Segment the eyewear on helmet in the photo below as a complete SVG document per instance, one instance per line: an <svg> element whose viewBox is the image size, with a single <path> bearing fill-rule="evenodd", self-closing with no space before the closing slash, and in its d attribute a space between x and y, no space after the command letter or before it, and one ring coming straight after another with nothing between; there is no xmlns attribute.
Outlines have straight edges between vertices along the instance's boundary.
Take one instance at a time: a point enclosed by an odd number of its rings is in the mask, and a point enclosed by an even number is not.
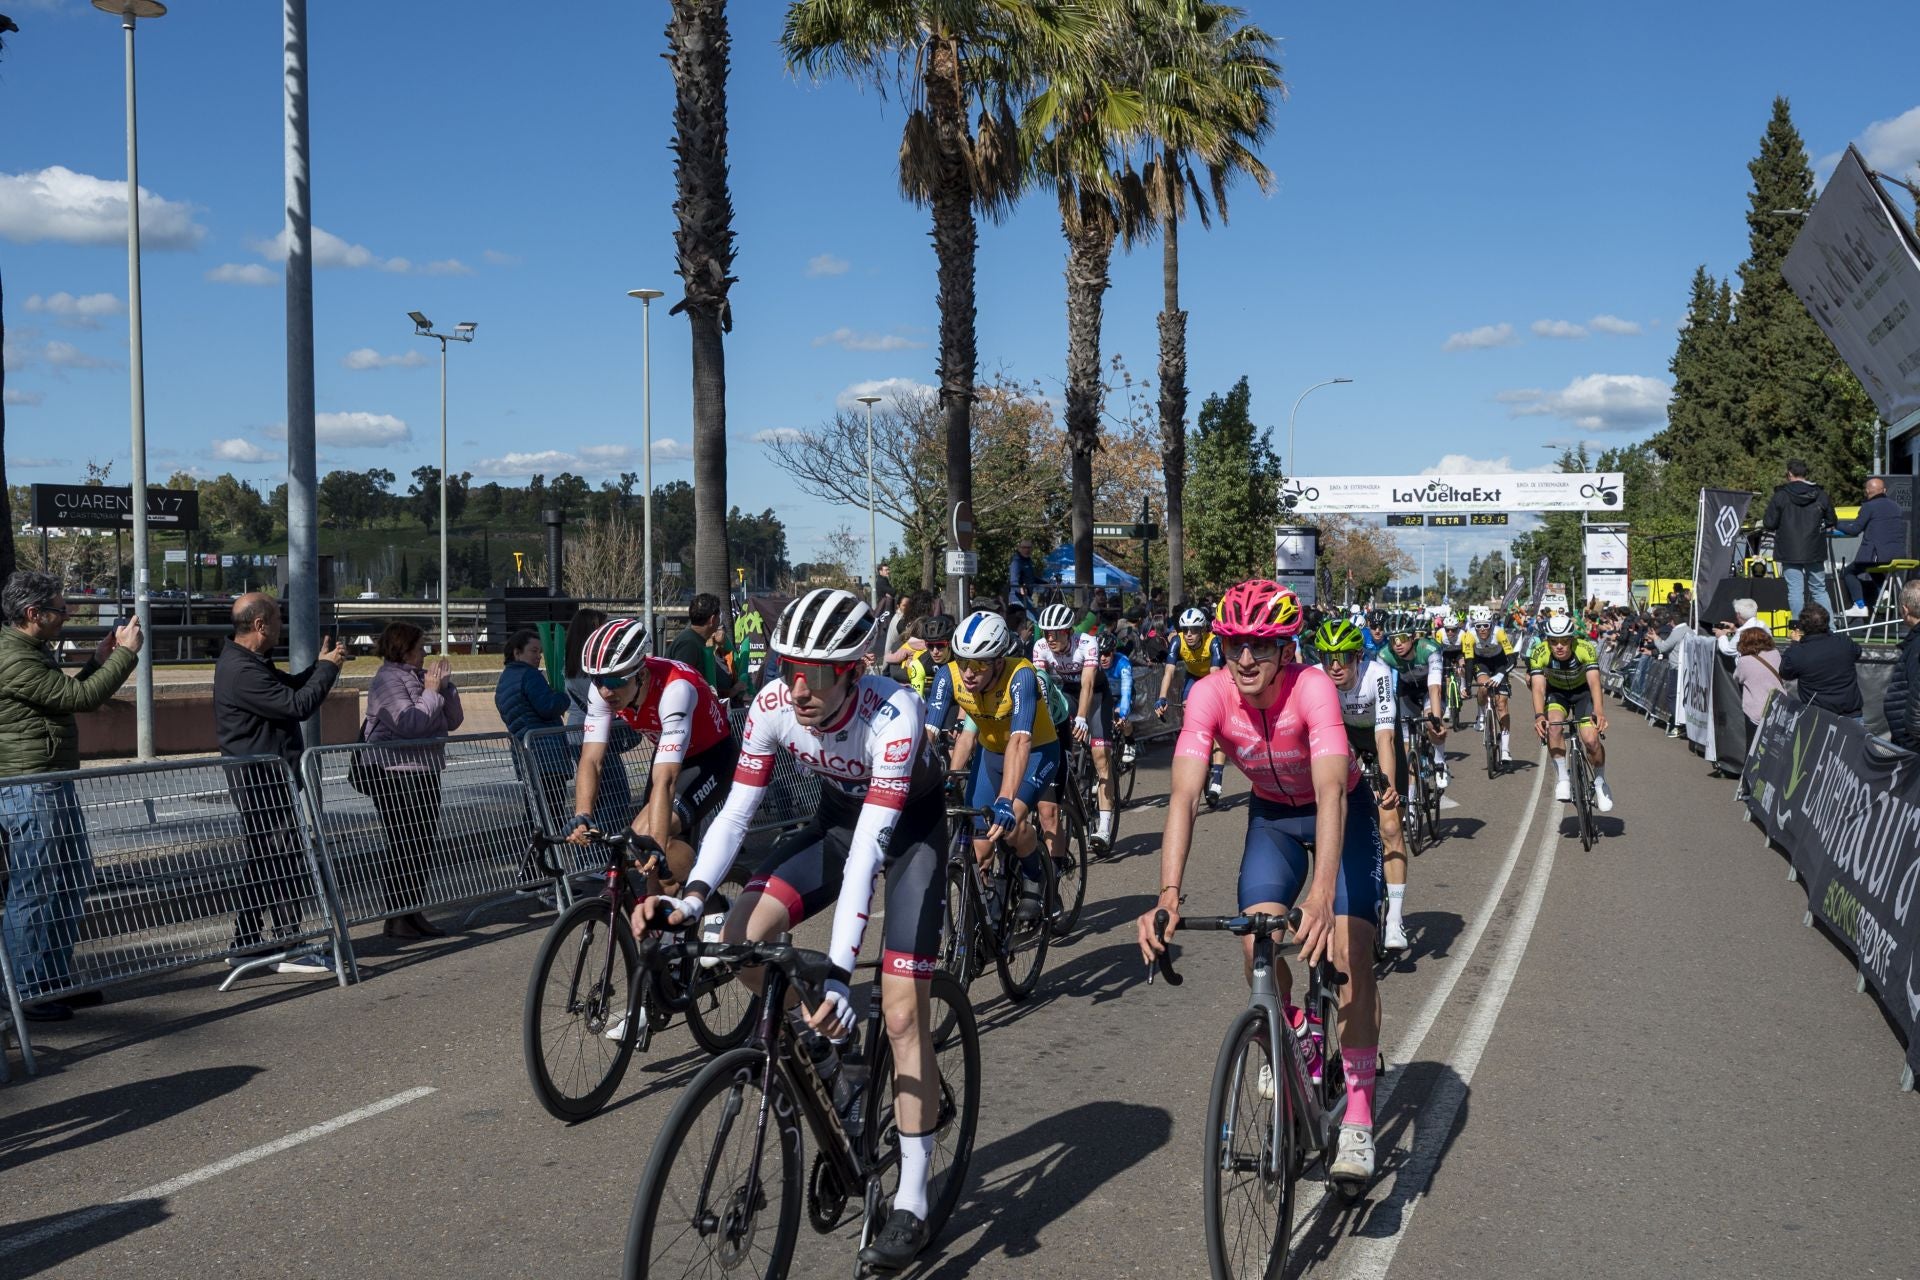
<svg viewBox="0 0 1920 1280"><path fill-rule="evenodd" d="M832 684L842 676L863 665L858 660L843 662L809 661L783 658L783 665L790 681L794 679L803 679L810 688L817 688Z"/></svg>
<svg viewBox="0 0 1920 1280"><path fill-rule="evenodd" d="M1342 666L1356 665L1362 660L1362 654L1359 648L1344 650L1325 650L1321 652L1322 662L1328 665L1338 664Z"/></svg>

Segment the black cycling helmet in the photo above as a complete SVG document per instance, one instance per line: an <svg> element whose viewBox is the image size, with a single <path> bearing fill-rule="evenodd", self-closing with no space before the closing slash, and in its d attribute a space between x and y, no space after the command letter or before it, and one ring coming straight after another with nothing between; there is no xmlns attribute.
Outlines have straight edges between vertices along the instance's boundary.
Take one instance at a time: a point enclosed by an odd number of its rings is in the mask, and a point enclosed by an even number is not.
<svg viewBox="0 0 1920 1280"><path fill-rule="evenodd" d="M931 645L949 643L955 629L955 621L950 615L927 615L920 619L918 625L919 638Z"/></svg>
<svg viewBox="0 0 1920 1280"><path fill-rule="evenodd" d="M1112 655L1118 651L1118 643L1115 634L1110 631L1101 631L1097 638L1098 653L1102 656Z"/></svg>

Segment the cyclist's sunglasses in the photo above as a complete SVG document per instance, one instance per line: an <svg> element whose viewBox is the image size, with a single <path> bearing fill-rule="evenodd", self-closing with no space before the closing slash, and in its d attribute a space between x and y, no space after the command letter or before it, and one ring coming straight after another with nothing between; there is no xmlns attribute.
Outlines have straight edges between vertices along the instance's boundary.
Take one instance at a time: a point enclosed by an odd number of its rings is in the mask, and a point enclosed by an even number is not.
<svg viewBox="0 0 1920 1280"><path fill-rule="evenodd" d="M1228 661L1240 662L1243 651L1251 656L1251 660L1256 663L1264 663L1277 660L1280 654L1281 644L1276 640L1222 640L1223 655Z"/></svg>
<svg viewBox="0 0 1920 1280"><path fill-rule="evenodd" d="M997 659L992 659L959 658L957 664L963 672L978 674L990 673Z"/></svg>
<svg viewBox="0 0 1920 1280"><path fill-rule="evenodd" d="M603 689L611 691L623 688L631 682L630 676L599 675L590 677L593 684Z"/></svg>
<svg viewBox="0 0 1920 1280"><path fill-rule="evenodd" d="M1328 665L1338 664L1343 666L1356 665L1361 661L1363 656L1361 650L1348 650L1346 651L1324 651L1321 655L1323 662Z"/></svg>
<svg viewBox="0 0 1920 1280"><path fill-rule="evenodd" d="M830 685L862 664L858 662L814 662L785 659L782 664L790 680L796 678L804 680L811 689Z"/></svg>

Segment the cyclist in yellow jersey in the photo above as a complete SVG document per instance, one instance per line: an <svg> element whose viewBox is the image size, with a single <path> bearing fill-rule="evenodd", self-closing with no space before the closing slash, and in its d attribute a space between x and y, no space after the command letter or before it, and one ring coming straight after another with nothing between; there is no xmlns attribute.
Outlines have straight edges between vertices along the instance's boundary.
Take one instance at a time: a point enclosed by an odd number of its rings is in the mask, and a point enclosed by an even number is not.
<svg viewBox="0 0 1920 1280"><path fill-rule="evenodd" d="M1571 617L1557 613L1544 620L1544 637L1534 644L1527 658L1539 737L1547 743L1557 769L1556 800L1565 801L1572 799L1565 755L1565 725L1573 721L1594 774L1594 799L1602 812L1611 811L1615 804L1604 774L1605 750L1598 736L1608 727L1602 701L1596 648L1590 639L1577 635Z"/></svg>
<svg viewBox="0 0 1920 1280"><path fill-rule="evenodd" d="M1479 707L1475 730L1482 730L1490 701L1497 719L1501 763L1511 763L1508 682L1514 656L1503 628L1495 627L1490 612L1474 617L1473 627L1463 638L1462 657L1464 668L1472 682Z"/></svg>
<svg viewBox="0 0 1920 1280"><path fill-rule="evenodd" d="M1178 634L1169 649L1167 663L1163 671L1162 687L1154 709L1156 718L1164 720L1176 671L1183 674L1182 694L1183 704L1194 682L1226 664L1220 643L1210 632L1208 616L1204 610L1189 606L1178 616ZM1209 778L1204 795L1210 809L1218 805L1222 791L1225 761L1225 752L1216 744L1211 758Z"/></svg>
<svg viewBox="0 0 1920 1280"><path fill-rule="evenodd" d="M924 642L925 648L912 651L903 664L910 686L923 702L928 699L935 673L951 660L950 644L955 622L948 615L927 615L913 623L916 638Z"/></svg>

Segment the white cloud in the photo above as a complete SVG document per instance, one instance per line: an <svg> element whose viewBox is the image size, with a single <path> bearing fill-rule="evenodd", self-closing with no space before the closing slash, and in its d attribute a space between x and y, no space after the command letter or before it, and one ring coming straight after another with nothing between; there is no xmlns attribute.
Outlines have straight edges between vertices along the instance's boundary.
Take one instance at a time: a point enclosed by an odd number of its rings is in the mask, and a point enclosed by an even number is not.
<svg viewBox="0 0 1920 1280"><path fill-rule="evenodd" d="M255 286L273 286L281 283L282 277L277 273L257 263L242 264L226 263L211 269L205 273L205 280L216 283Z"/></svg>
<svg viewBox="0 0 1920 1280"><path fill-rule="evenodd" d="M626 465L636 460L633 446L626 444L596 444L581 446L578 452L584 461L609 469Z"/></svg>
<svg viewBox="0 0 1920 1280"><path fill-rule="evenodd" d="M475 475L504 478L529 476L536 473L547 475L580 470L580 459L571 453L555 450L536 452L511 452L500 457L483 459L476 462L473 468Z"/></svg>
<svg viewBox="0 0 1920 1280"><path fill-rule="evenodd" d="M100 328L100 318L124 314L126 307L124 302L114 294L105 292L79 296L62 291L46 297L36 294L29 297L24 305L27 312L51 315L59 322L72 327L91 330Z"/></svg>
<svg viewBox="0 0 1920 1280"><path fill-rule="evenodd" d="M314 265L319 268L374 269L396 274L418 274L440 276L473 275L473 269L456 259L438 260L419 265L404 257L383 258L361 244L351 243L315 225L312 229L312 253ZM251 247L270 262L284 262L288 255L288 234L284 228L272 238L251 242Z"/></svg>
<svg viewBox="0 0 1920 1280"><path fill-rule="evenodd" d="M57 165L40 170L15 174L0 173L0 235L23 244L51 240L82 245L125 246L128 220L124 181L111 181L79 173ZM141 236L143 250L191 249L205 236L205 229L194 222L192 204L168 200L142 188L140 192Z"/></svg>
<svg viewBox="0 0 1920 1280"><path fill-rule="evenodd" d="M692 461L693 451L689 443L672 438L663 438L652 441L652 454L655 461Z"/></svg>
<svg viewBox="0 0 1920 1280"><path fill-rule="evenodd" d="M9 456L7 460L8 469L46 469L64 467L68 465L67 460L62 458L48 458L32 456Z"/></svg>
<svg viewBox="0 0 1920 1280"><path fill-rule="evenodd" d="M755 443L766 445L795 443L807 438L807 433L799 428L783 427L764 430L754 433L750 439Z"/></svg>
<svg viewBox="0 0 1920 1280"><path fill-rule="evenodd" d="M118 362L112 360L94 356L68 343L55 340L47 342L41 354L47 363L55 368L76 369L106 369L118 367Z"/></svg>
<svg viewBox="0 0 1920 1280"><path fill-rule="evenodd" d="M864 395L878 395L881 399L878 409L889 410L895 408L901 399L937 394L938 387L906 378L897 377L859 382L842 390L836 397L836 406L845 412L863 408L857 398Z"/></svg>
<svg viewBox="0 0 1920 1280"><path fill-rule="evenodd" d="M1567 340L1582 339L1588 335L1586 329L1579 325L1563 320L1549 320L1543 319L1534 321L1530 327L1535 335L1546 338Z"/></svg>
<svg viewBox="0 0 1920 1280"><path fill-rule="evenodd" d="M1903 177L1908 176L1907 171L1920 164L1920 105L1895 117L1872 122L1855 140L1870 168ZM1823 179L1830 174L1843 153L1836 151L1819 159L1817 170Z"/></svg>
<svg viewBox="0 0 1920 1280"><path fill-rule="evenodd" d="M475 274L473 269L456 259L446 259L427 263L419 269L421 274L436 276L465 276Z"/></svg>
<svg viewBox="0 0 1920 1280"><path fill-rule="evenodd" d="M211 442L210 455L215 461L255 464L280 460L280 455L243 438L216 438Z"/></svg>
<svg viewBox="0 0 1920 1280"><path fill-rule="evenodd" d="M1600 333L1619 336L1630 336L1639 334L1643 327L1638 323L1609 314L1594 316L1589 323L1591 329Z"/></svg>
<svg viewBox="0 0 1920 1280"><path fill-rule="evenodd" d="M1514 465L1509 454L1495 459L1477 459L1465 454L1447 454L1434 465L1423 469L1419 474L1426 476L1474 474L1511 474L1525 472L1558 472L1558 464L1550 461L1540 465L1520 467Z"/></svg>
<svg viewBox="0 0 1920 1280"><path fill-rule="evenodd" d="M356 411L316 414L316 437L319 444L350 448L383 448L411 443L410 430L405 422L391 415Z"/></svg>
<svg viewBox="0 0 1920 1280"><path fill-rule="evenodd" d="M637 461L637 450L629 444L588 444L573 450L548 450L533 452L511 452L499 457L481 459L472 467L476 475L505 478L525 477L537 473L551 476L565 471L585 476L608 476L630 467ZM680 457L672 449L685 448L677 441L657 441L654 446L656 459Z"/></svg>
<svg viewBox="0 0 1920 1280"><path fill-rule="evenodd" d="M385 355L371 348L359 348L348 353L342 360L343 366L349 370L362 371L386 368L416 368L429 364L429 358L424 351L412 350L396 355Z"/></svg>
<svg viewBox="0 0 1920 1280"><path fill-rule="evenodd" d="M1443 345L1444 351L1455 351L1483 349L1513 345L1519 341L1511 324L1503 322L1495 325L1482 326L1473 330L1458 332L1449 336Z"/></svg>
<svg viewBox="0 0 1920 1280"><path fill-rule="evenodd" d="M849 272L851 264L847 260L830 253L822 253L809 259L806 269L806 276L813 277L837 276Z"/></svg>
<svg viewBox="0 0 1920 1280"><path fill-rule="evenodd" d="M1548 416L1560 418L1586 431L1630 430L1663 421L1672 392L1670 384L1660 379L1641 375L1615 375L1591 374L1573 380L1563 389L1552 392L1532 391L1502 393L1501 400L1510 405L1511 416Z"/></svg>
<svg viewBox="0 0 1920 1280"><path fill-rule="evenodd" d="M862 333L843 326L830 333L816 337L812 344L815 348L833 344L849 351L881 352L924 348L927 344L896 334L882 334Z"/></svg>
<svg viewBox="0 0 1920 1280"><path fill-rule="evenodd" d="M4 404L11 406L34 406L42 404L44 397L42 392L12 388L7 388L4 393Z"/></svg>
<svg viewBox="0 0 1920 1280"><path fill-rule="evenodd" d="M1545 393L1539 388L1516 388L1497 392L1493 398L1497 403L1510 404L1524 404L1539 400Z"/></svg>
<svg viewBox="0 0 1920 1280"><path fill-rule="evenodd" d="M0 353L0 365L8 372L22 371L31 367L36 361L36 352L25 343L38 335L38 330L24 325L17 325L7 333L4 348Z"/></svg>
<svg viewBox="0 0 1920 1280"><path fill-rule="evenodd" d="M518 256L491 249L485 249L482 254L482 259L484 263L491 266L506 267L517 266L523 260Z"/></svg>

